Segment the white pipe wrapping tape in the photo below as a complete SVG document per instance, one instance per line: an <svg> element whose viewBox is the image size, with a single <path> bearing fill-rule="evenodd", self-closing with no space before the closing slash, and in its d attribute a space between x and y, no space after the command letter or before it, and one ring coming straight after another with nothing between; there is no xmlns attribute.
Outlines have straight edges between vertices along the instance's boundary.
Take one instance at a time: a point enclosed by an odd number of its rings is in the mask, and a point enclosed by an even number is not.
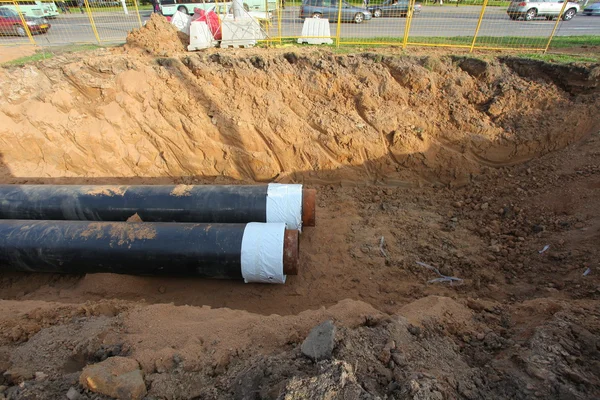
<svg viewBox="0 0 600 400"><path fill-rule="evenodd" d="M247 224L244 230L241 248L241 265L242 275L246 283L251 283L255 282L264 283L285 283L286 277L283 272L284 235L286 227L285 223L259 223L253 222Z"/></svg>
<svg viewBox="0 0 600 400"><path fill-rule="evenodd" d="M285 222L288 229L301 230L302 224L302 184L280 184L272 183L268 185L266 207L266 222Z"/></svg>

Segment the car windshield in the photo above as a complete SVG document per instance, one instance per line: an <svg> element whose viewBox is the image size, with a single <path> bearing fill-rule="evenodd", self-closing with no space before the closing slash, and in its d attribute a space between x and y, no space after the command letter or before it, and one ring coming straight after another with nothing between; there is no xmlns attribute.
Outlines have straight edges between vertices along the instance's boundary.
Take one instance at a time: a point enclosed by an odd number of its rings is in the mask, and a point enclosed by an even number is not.
<svg viewBox="0 0 600 400"><path fill-rule="evenodd" d="M0 15L6 17L18 17L18 14L14 11L9 9L3 8L1 9L0 10Z"/></svg>

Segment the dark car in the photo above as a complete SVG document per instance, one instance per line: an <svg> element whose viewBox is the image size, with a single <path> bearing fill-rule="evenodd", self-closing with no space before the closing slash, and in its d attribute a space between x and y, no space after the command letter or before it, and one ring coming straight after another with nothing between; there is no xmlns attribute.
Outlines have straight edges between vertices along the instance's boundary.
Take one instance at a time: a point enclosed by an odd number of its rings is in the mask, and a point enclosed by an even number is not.
<svg viewBox="0 0 600 400"><path fill-rule="evenodd" d="M122 6L122 2L115 0L88 0L88 4L92 7L118 7Z"/></svg>
<svg viewBox="0 0 600 400"><path fill-rule="evenodd" d="M325 18L331 21L337 22L340 11L340 6L337 0L304 0L300 9L300 18ZM353 6L342 0L341 9L341 22L350 22L361 23L365 20L369 20L372 18L372 14L366 9Z"/></svg>
<svg viewBox="0 0 600 400"><path fill-rule="evenodd" d="M587 16L595 15L600 16L600 2L596 2L598 3L594 3L584 8L583 13L583 15L589 15Z"/></svg>
<svg viewBox="0 0 600 400"><path fill-rule="evenodd" d="M407 15L409 4L409 0L385 0L382 4L370 6L369 5L368 9L373 15L375 17L404 17ZM421 4L415 4L413 12L416 14L421 12L422 6Z"/></svg>
<svg viewBox="0 0 600 400"><path fill-rule="evenodd" d="M0 7L0 34L7 35L27 36L27 32L19 15L14 11L5 7ZM45 33L49 30L51 26L45 18L38 18L24 17L26 23L29 29L32 34L40 33Z"/></svg>

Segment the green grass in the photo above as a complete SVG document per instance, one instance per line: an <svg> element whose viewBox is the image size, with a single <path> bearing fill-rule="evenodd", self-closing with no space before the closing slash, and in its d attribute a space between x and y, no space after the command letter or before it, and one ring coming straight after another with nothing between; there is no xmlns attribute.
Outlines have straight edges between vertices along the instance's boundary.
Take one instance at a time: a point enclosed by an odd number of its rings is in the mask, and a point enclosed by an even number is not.
<svg viewBox="0 0 600 400"><path fill-rule="evenodd" d="M57 55L95 50L105 46L100 46L93 44L81 44L79 45L75 45L61 46L41 49L33 55L23 57L0 64L1 67L7 67L22 66L40 61L47 60Z"/></svg>
<svg viewBox="0 0 600 400"><path fill-rule="evenodd" d="M39 61L48 59L53 57L55 54L44 52L38 52L32 55L23 57L13 60L0 64L0 66L4 67L17 66L22 66L33 63Z"/></svg>
<svg viewBox="0 0 600 400"><path fill-rule="evenodd" d="M475 48L486 47L497 47L511 49L545 48L548 38L546 37L526 37L508 36L502 37L478 36L476 43ZM585 46L600 46L600 36L586 35L588 36L555 36L551 43L550 49L556 49ZM454 45L462 46L471 45L474 36L442 37L410 36L407 42L413 44L431 44ZM399 44L403 42L403 37L376 37L372 38L341 38L341 44L351 42L375 44L379 43L386 44Z"/></svg>
<svg viewBox="0 0 600 400"><path fill-rule="evenodd" d="M558 36L554 37L552 41L551 48L566 48L570 47L591 46L600 46L600 35L584 35L580 36Z"/></svg>
<svg viewBox="0 0 600 400"><path fill-rule="evenodd" d="M544 48L548 39L547 37L531 37L509 36L504 37L478 36L475 47L503 47L508 49ZM600 46L600 36L586 35L581 36L555 36L551 43L550 49L556 49L587 46ZM408 42L412 44L435 44L458 45L471 45L474 36L438 37L416 36L410 36ZM402 44L404 38L400 37L382 37L362 38L342 37L340 42L341 46L345 43L376 45L389 45ZM295 43L295 39L283 39L284 44Z"/></svg>
<svg viewBox="0 0 600 400"><path fill-rule="evenodd" d="M561 54L546 53L546 54L533 53L529 54L521 54L517 56L532 59L541 60L546 62L557 63L563 63L586 62L600 62L600 54L579 55Z"/></svg>
<svg viewBox="0 0 600 400"><path fill-rule="evenodd" d="M588 62L600 62L600 52L582 55L570 54L560 54L552 53L552 50L586 46L600 46L600 36L579 36L563 37L555 37L550 48L550 53L545 54L539 53L514 53L515 56L557 63ZM337 54L343 54L363 51L396 45L400 46L404 40L400 37L377 37L373 38L342 38L339 48L334 45L329 47ZM541 37L524 38L520 37L479 37L475 49L486 46L493 47L506 47L507 52L521 43L521 49L532 48L544 48L547 42L547 38ZM474 37L410 37L408 43L419 44L445 44L459 46L470 46ZM282 47L292 47L299 46L295 39L282 39ZM272 45L278 45L278 40L273 40ZM263 47L268 43L261 43Z"/></svg>
<svg viewBox="0 0 600 400"><path fill-rule="evenodd" d="M479 36L474 47L488 47L511 48L541 48L545 47L548 38L538 37L517 37L509 36L501 37ZM469 46L472 44L473 36L459 36L455 37L409 37L409 43L421 44L437 44Z"/></svg>

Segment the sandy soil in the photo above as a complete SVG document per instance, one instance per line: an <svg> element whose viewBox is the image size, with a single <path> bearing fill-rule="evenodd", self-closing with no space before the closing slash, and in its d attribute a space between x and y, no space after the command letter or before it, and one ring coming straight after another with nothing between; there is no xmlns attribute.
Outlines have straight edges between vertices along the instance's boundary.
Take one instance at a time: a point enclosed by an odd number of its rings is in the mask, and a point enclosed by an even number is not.
<svg viewBox="0 0 600 400"><path fill-rule="evenodd" d="M100 50L81 58L75 55L61 56L33 66L0 70L0 104L1 183L199 183L302 182L318 189L317 226L301 235L301 273L280 286L247 285L238 282L96 274L80 276L0 273L0 384L7 398L61 398L73 386L82 398L97 398L77 385L81 368L118 354L136 359L144 373L149 398L251 399L342 398L448 399L531 398L590 399L600 397L600 282L599 278L600 208L600 65L558 66L506 57L470 58L460 55L338 54L316 49L255 50L178 54L176 49L145 48L130 41L128 49ZM314 363L301 354L300 345L312 327L331 318L338 328L333 359ZM416 262L433 265L443 274L461 278L460 283L428 283L439 275Z"/></svg>
<svg viewBox="0 0 600 400"><path fill-rule="evenodd" d="M2 51L0 51L0 64L26 56L32 55L39 49L35 46L29 45L25 45L23 46L18 46L2 47Z"/></svg>

